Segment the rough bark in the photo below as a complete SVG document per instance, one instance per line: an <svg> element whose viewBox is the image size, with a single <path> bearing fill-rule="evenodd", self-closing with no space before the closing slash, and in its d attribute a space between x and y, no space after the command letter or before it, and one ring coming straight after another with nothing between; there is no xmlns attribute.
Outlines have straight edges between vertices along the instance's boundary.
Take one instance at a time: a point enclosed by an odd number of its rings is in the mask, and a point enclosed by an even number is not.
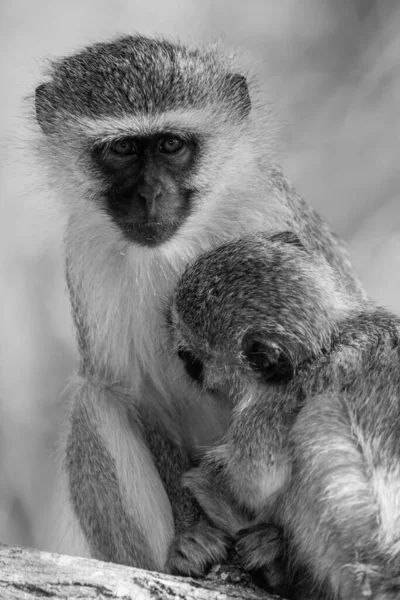
<svg viewBox="0 0 400 600"><path fill-rule="evenodd" d="M31 600L41 598L66 599L70 600L81 599L166 600L264 600L275 598L262 591L241 583L239 575L237 584L224 582L224 574L210 579L200 580L171 576L99 561L49 553L21 547L0 545L0 600Z"/></svg>

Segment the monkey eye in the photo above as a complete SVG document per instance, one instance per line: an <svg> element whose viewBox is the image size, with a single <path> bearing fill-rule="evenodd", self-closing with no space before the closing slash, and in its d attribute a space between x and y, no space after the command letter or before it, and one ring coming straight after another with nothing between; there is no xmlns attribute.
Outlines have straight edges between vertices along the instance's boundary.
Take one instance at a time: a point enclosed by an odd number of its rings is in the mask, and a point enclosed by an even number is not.
<svg viewBox="0 0 400 600"><path fill-rule="evenodd" d="M184 141L180 138L169 136L171 137L166 137L161 140L159 148L160 152L168 154L172 154L177 152L182 149L184 145Z"/></svg>
<svg viewBox="0 0 400 600"><path fill-rule="evenodd" d="M112 143L110 147L111 151L116 154L122 156L127 156L137 154L137 148L135 142L130 138L122 138L124 139L117 140Z"/></svg>

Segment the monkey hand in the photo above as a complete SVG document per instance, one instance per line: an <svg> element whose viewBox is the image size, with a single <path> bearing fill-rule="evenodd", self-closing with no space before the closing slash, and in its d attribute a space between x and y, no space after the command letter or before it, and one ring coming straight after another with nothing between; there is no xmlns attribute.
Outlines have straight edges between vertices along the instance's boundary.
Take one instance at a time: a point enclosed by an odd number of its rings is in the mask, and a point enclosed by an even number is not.
<svg viewBox="0 0 400 600"><path fill-rule="evenodd" d="M187 529L177 535L170 546L166 568L171 574L199 577L205 574L209 568L226 560L229 549L233 546L232 538L225 532L217 528L207 519L203 517L199 522Z"/></svg>
<svg viewBox="0 0 400 600"><path fill-rule="evenodd" d="M260 581L265 585L273 592L285 598L288 593L286 565L284 561L284 541L282 529L272 524L266 523L257 523L239 531L237 535L237 540L235 549L240 559L242 568L256 574L256 579Z"/></svg>

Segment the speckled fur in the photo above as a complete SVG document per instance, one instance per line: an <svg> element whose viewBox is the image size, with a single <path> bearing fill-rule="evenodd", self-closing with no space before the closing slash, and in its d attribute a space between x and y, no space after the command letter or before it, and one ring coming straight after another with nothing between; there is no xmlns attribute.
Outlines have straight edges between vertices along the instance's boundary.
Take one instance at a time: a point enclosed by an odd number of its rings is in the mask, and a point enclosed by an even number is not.
<svg viewBox="0 0 400 600"><path fill-rule="evenodd" d="M184 465L203 449L217 444L226 430L229 411L212 393L201 392L187 377L179 360L171 352L164 320L164 307L187 264L203 253L223 243L257 231L294 230L308 248L326 259L357 301L365 302L365 295L350 266L344 247L295 192L275 165L273 148L274 128L269 121L269 111L258 102L256 88L236 64L235 58L218 46L194 48L167 40L129 36L91 46L68 57L52 61L42 84L36 89L36 117L41 127L34 144L52 194L57 195L68 220L65 242L68 284L81 356L79 376L72 381L68 394L70 409L62 451L63 480L69 485L68 514L70 531L80 530L81 545L57 544L58 551L87 554L89 545L94 555L143 567L169 570L166 561L175 530L174 517L182 512L175 509L182 497L175 492ZM165 131L179 135L197 135L202 144L197 166L187 183L195 192L192 210L173 238L158 247L146 248L127 241L102 206L103 185L89 158L92 147L127 136L148 135ZM85 479L77 471L76 451L85 449L80 440L82 431L100 439L91 446L101 448L106 462L90 476L91 456L87 456ZM110 495L107 489L116 479L121 501L108 508L109 519L100 521L107 531L97 534L94 515ZM171 459L168 473L158 474L155 464L166 470L168 462L151 456L175 443L177 464ZM121 531L127 519L134 523L139 534L128 541L132 548L116 547L128 543ZM155 424L159 428L150 452L145 440ZM96 541L112 539L114 543L93 550ZM86 423L79 428L76 424L84 413Z"/></svg>
<svg viewBox="0 0 400 600"><path fill-rule="evenodd" d="M231 397L234 408L231 423L221 445L207 452L200 466L186 474L185 482L216 526L234 536L245 520L259 526L243 532L237 547L247 568L269 567L283 549L265 523L282 526L288 543L290 569L307 569L319 596L355 600L367 597L387 600L400 597L400 320L382 309L358 304L348 297L346 285L336 278L328 260L305 250L290 233L270 236L252 236L220 247L201 257L184 272L175 294L171 314L171 325L177 350L187 349L203 362L203 387ZM292 378L287 383L272 385L244 354L243 341L249 335L261 343L267 364L283 354L290 362Z"/></svg>

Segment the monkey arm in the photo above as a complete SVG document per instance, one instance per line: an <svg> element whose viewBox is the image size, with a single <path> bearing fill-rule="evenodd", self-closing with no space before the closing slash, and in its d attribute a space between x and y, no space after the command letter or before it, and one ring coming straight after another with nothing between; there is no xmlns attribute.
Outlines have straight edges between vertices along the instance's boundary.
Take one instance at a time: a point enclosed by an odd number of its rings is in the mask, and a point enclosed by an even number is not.
<svg viewBox="0 0 400 600"><path fill-rule="evenodd" d="M221 445L208 451L198 467L188 472L184 478L184 485L189 488L214 524L233 535L240 529L248 524L254 514L268 514L277 496L286 485L290 477L291 465L287 443L290 427L294 419L289 401L279 395L286 393L275 387L270 399L268 391L264 387L260 393L254 388L244 393L233 411L230 426ZM282 406L286 406L287 410L282 411Z"/></svg>
<svg viewBox="0 0 400 600"><path fill-rule="evenodd" d="M139 422L128 418L126 407L112 388L83 378L77 378L70 386L69 394L70 406L69 427L63 451L63 465L67 478L70 499L76 518L89 546L92 556L101 559L148 569L163 570L174 531L173 517L169 500L150 453L143 439Z"/></svg>
<svg viewBox="0 0 400 600"><path fill-rule="evenodd" d="M180 493L184 498L187 493L191 499L195 498L202 510L197 512L198 518L185 529L181 529L171 545L167 565L172 573L193 576L201 576L211 566L225 561L233 544L233 539L237 531L249 523L248 517L240 507L235 503L218 470L214 470L210 464L203 461L198 467L190 469L183 477Z"/></svg>
<svg viewBox="0 0 400 600"><path fill-rule="evenodd" d="M283 424L287 419L280 421L276 412L269 410L265 399L245 394L234 410L230 427L224 439L224 443L207 452L200 465L186 473L183 479L184 486L188 488L202 507L214 529L204 520L191 530L184 546L185 554L189 556L180 572L200 575L205 553L200 551L204 545L214 551L206 553L209 563L220 561L225 556L220 550L223 541L229 547L239 534L238 550L240 555L240 537L245 536L247 547L248 541L256 539L261 523L263 528L261 536L263 550L268 556L268 567L264 577L278 590L284 591L286 572L282 562L284 544L280 529L267 523L273 520L275 500L290 477L290 463L287 456L286 443L287 432ZM249 570L253 570L252 564L245 562L246 556L241 558ZM221 539L221 531L230 537ZM248 554L253 555L250 548Z"/></svg>
<svg viewBox="0 0 400 600"><path fill-rule="evenodd" d="M289 400L286 391L279 386L267 387L252 387L245 391L233 411L231 423L222 445L211 451L205 460L222 466L223 475L236 503L252 512L258 512L270 505L272 500L282 491L290 477L291 465L287 442L290 428L294 419L293 402Z"/></svg>

